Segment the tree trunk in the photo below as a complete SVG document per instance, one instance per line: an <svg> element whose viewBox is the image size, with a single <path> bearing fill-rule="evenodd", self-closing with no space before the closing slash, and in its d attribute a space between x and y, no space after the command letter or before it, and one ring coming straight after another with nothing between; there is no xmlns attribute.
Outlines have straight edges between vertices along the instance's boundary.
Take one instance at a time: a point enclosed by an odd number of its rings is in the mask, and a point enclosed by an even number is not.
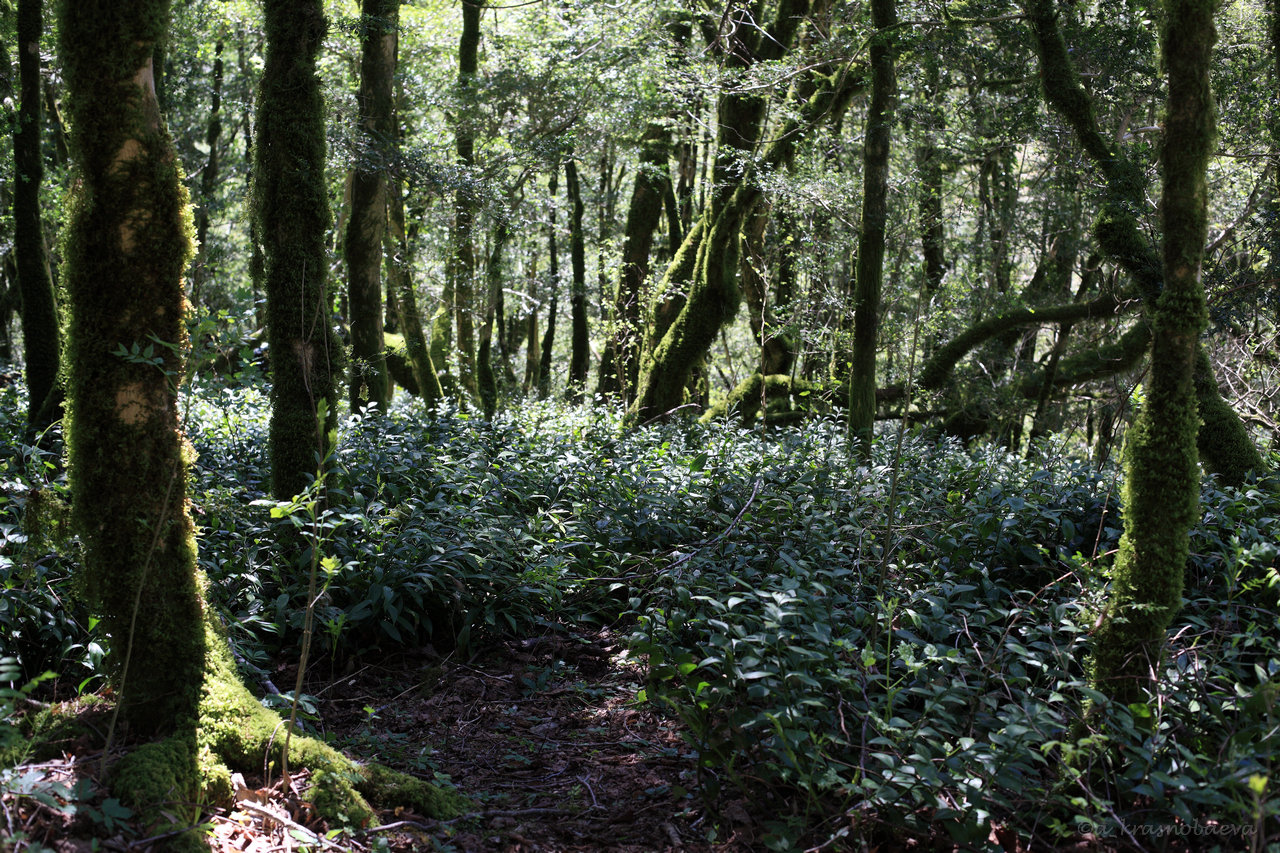
<svg viewBox="0 0 1280 853"><path fill-rule="evenodd" d="M61 357L61 335L41 216L40 195L43 178L43 156L41 150L41 112L40 41L43 31L41 0L20 0L17 5L18 52L20 105L14 132L15 181L13 189L14 249L21 302L21 318L25 351L28 392L27 437L30 442L43 435L49 426L61 417L61 390L57 386Z"/></svg>
<svg viewBox="0 0 1280 853"><path fill-rule="evenodd" d="M1067 121L1085 152L1104 177L1108 191L1093 229L1100 248L1132 277L1143 298L1145 311L1154 311L1164 285L1161 259L1139 228L1134 212L1143 208L1146 179L1142 171L1119 150L1111 147L1097 126L1091 98L1080 81L1057 22L1057 14L1053 0L1024 0L1024 9L1035 36L1046 100ZM1238 415L1222 398L1208 358L1202 351L1194 361L1194 376L1202 423L1197 444L1206 469L1217 474L1227 484L1240 485L1250 472L1266 466Z"/></svg>
<svg viewBox="0 0 1280 853"><path fill-rule="evenodd" d="M217 182L219 166L219 152L218 145L221 133L221 99L224 74L223 52L224 44L220 38L216 43L213 69L210 114L205 141L208 148L206 163L201 173L199 206L196 211L196 259L192 269L191 300L194 307L201 304L205 282L210 278L208 235L210 220L210 209Z"/></svg>
<svg viewBox="0 0 1280 853"><path fill-rule="evenodd" d="M167 3L159 0L101 3L64 0L60 19L62 59L69 90L79 180L67 247L66 282L71 312L68 346L72 419L68 433L74 520L83 544L88 591L111 642L110 665L124 713L135 733L146 737L171 730L175 721L195 714L205 658L201 596L196 581L194 532L186 502L187 469L176 398L187 340L181 276L190 255L190 218L177 157L162 121L154 87L151 52L166 28Z"/></svg>
<svg viewBox="0 0 1280 853"><path fill-rule="evenodd" d="M265 283L272 380L272 412L269 437L272 471L272 494L281 501L301 493L324 470L331 448L330 435L336 423L336 388L343 352L330 317L325 237L330 220L324 171L325 149L324 105L316 72L316 60L327 26L320 0L268 0L265 6L266 58L259 95L255 173L255 209L265 257Z"/></svg>
<svg viewBox="0 0 1280 853"><path fill-rule="evenodd" d="M869 463L876 405L876 358L884 256L890 145L896 97L895 63L891 29L897 24L895 0L871 0L872 20L878 35L873 36L870 47L872 86L864 146L864 182L861 229L859 237L854 300L854 334L850 388L849 434L858 442L858 458Z"/></svg>
<svg viewBox="0 0 1280 853"><path fill-rule="evenodd" d="M549 256L548 285L548 319L539 349L540 361L537 377L537 393L539 398L544 399L550 394L551 365L559 298L560 273L559 268L556 200L558 187L558 170L553 170L548 183L549 197L549 217L548 240Z"/></svg>
<svg viewBox="0 0 1280 853"><path fill-rule="evenodd" d="M451 234L451 255L446 275L452 283L457 334L458 378L461 389L473 400L477 394L476 358L473 313L475 264L473 234L476 203L473 189L464 182L455 191L454 219ZM466 175L474 165L474 104L481 16L486 0L464 0L462 6L463 22L459 45L459 71L457 85L456 152L458 164Z"/></svg>
<svg viewBox="0 0 1280 853"><path fill-rule="evenodd" d="M506 222L500 220L495 227L492 248L486 265L487 295L485 317L481 331L477 362L478 387L482 408L487 419L492 419L496 411L499 397L497 377L492 364L492 344L495 320L503 309L502 297L503 271L503 262L506 245L510 237L510 230ZM505 369L511 370L508 364Z"/></svg>
<svg viewBox="0 0 1280 853"><path fill-rule="evenodd" d="M1152 356L1145 401L1128 436L1124 494L1124 530L1113 571L1107 608L1094 638L1093 677L1096 688L1122 703L1140 702L1158 670L1167 628L1180 605L1184 571L1189 552L1189 529L1198 517L1199 483L1196 441L1198 422L1194 377L1198 337L1207 320L1200 274L1207 231L1207 166L1215 135L1209 71L1215 34L1213 20L1214 0L1170 0L1162 43L1169 81L1162 166L1164 181L1162 196L1164 289L1153 311Z"/></svg>
<svg viewBox="0 0 1280 853"><path fill-rule="evenodd" d="M669 164L670 131L654 122L648 126L641 141L639 161L625 224L619 277L610 314L610 331L602 356L598 375L597 394L621 394L625 405L633 396L638 377L641 310L644 283L648 279L650 255L654 236L662 216L664 194L670 189Z"/></svg>
<svg viewBox="0 0 1280 853"><path fill-rule="evenodd" d="M387 214L387 183L384 166L394 135L393 110L393 89L396 61L399 0L362 0L360 85L358 99L361 155L351 174L351 206L344 245L348 277L348 299L352 357L349 380L349 398L353 413L369 405L385 410L390 395L385 356L381 274Z"/></svg>
<svg viewBox="0 0 1280 853"><path fill-rule="evenodd" d="M576 162L571 155L566 161L565 168L567 197L571 205L570 238L571 271L572 275L570 294L571 320L571 352L566 397L571 404L581 403L585 391L590 354L589 350L586 283L585 278L585 241L583 230L584 205L582 201Z"/></svg>
<svg viewBox="0 0 1280 853"><path fill-rule="evenodd" d="M388 181L388 228L386 237L387 247L386 257L388 290L396 304L400 329L405 341L405 349L415 383L428 411L434 411L443 393L424 333L415 290L410 272L410 249L405 226L404 203L399 180Z"/></svg>
<svg viewBox="0 0 1280 853"><path fill-rule="evenodd" d="M741 297L737 281L739 253L738 234L741 224L760 197L760 190L745 171L758 144L767 100L751 93L734 90L721 93L718 103L718 154L713 172L713 189L696 225L692 226L668 267L654 298L664 299L688 286L688 295L667 328L655 330L662 336L646 357L630 418L634 423L667 416L681 407L689 376L716 337L722 325L736 313ZM727 65L745 70L760 61L780 59L790 49L801 21L810 8L809 0L781 0L772 24L766 30L755 23L749 9L734 9L728 15L733 35L722 47ZM787 122L793 135L781 134L770 147L774 166L786 157L780 152L793 150L798 124ZM803 88L812 93L814 85L806 76Z"/></svg>

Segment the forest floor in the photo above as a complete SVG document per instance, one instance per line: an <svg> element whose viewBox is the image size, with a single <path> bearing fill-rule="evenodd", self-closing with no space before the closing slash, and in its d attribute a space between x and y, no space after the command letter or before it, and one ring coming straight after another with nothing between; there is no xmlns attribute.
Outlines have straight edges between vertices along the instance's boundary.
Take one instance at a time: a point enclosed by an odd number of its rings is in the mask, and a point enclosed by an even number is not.
<svg viewBox="0 0 1280 853"><path fill-rule="evenodd" d="M382 814L379 826L322 840L329 828L311 814L300 795L306 788L305 774L295 775L291 788L248 776L234 808L207 815L211 850L256 853L296 850L407 851L735 851L751 849L752 810L745 801L721 804L722 842L708 843L703 808L694 796L696 763L676 724L635 701L643 680L643 667L625 657L622 639L607 631L580 631L504 643L467 660L441 657L426 649L324 673L327 661L314 666L303 694L316 697L310 727L347 754L362 760L375 760L427 779L449 780L474 802L471 812L451 821L438 821L400 810ZM164 850L164 838L144 839L89 790L99 791L95 743L64 745L61 759L17 767L29 784L3 786L0 850ZM106 728L106 711L88 705L78 716L93 728ZM284 664L272 675L278 684L292 684L296 670Z"/></svg>

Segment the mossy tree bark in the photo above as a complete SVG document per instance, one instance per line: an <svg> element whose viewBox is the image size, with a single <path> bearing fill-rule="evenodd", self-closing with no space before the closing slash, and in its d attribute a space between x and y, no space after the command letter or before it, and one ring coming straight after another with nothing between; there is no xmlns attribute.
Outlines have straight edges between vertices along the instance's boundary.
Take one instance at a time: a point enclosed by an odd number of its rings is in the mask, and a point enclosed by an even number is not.
<svg viewBox="0 0 1280 853"><path fill-rule="evenodd" d="M434 411L443 393L432 360L425 334L410 270L410 248L405 223L403 194L399 180L388 180L388 227L386 236L387 248L386 258L388 290L396 307L400 329L404 339L406 352L417 393L421 396L428 411Z"/></svg>
<svg viewBox="0 0 1280 853"><path fill-rule="evenodd" d="M182 274L192 250L192 220L176 153L161 118L153 71L154 48L167 31L168 0L62 0L60 48L68 89L78 173L68 237L65 280L70 303L68 448L73 499L73 521L83 543L85 586L109 636L109 666L132 735L148 740L113 766L112 789L157 834L167 834L166 850L208 850L203 833L182 830L198 822L190 804L231 800L228 762L246 770L280 758L279 718L262 707L238 680L227 640L204 600L186 491L190 450L180 431L178 393L188 347ZM360 767L323 744L299 736L289 747L294 765L312 768L316 808L329 817L366 822L374 816L365 795L419 806L442 818L458 814L460 798L380 767Z"/></svg>
<svg viewBox="0 0 1280 853"><path fill-rule="evenodd" d="M186 508L187 449L179 432L177 394L187 342L182 274L191 250L191 221L177 157L161 118L152 69L153 49L166 30L168 3L164 0L64 0L60 11L61 53L68 90L79 179L67 243L66 281L71 317L67 348L70 368L68 442L74 521L83 542L86 586L110 638L110 664L125 715L135 732L145 737L165 732L178 720L195 715L205 658L201 597L196 581L193 527Z"/></svg>
<svg viewBox="0 0 1280 853"><path fill-rule="evenodd" d="M897 20L895 0L871 0L872 23L877 31L870 44L871 94L864 145L863 204L856 263L856 284L854 296L854 332L850 379L849 434L858 444L858 458L864 462L869 462L876 406L876 360L885 245L890 145L896 98L896 82L893 33Z"/></svg>
<svg viewBox="0 0 1280 853"><path fill-rule="evenodd" d="M566 397L570 403L581 403L585 392L590 355L588 334L587 301L585 274L585 236L583 232L584 205L582 201L577 164L571 154L565 161L566 192L570 207L570 251L571 273L570 298L571 349Z"/></svg>
<svg viewBox="0 0 1280 853"><path fill-rule="evenodd" d="M264 249L268 331L271 357L272 411L269 437L273 496L282 501L302 492L323 467L331 449L330 435L336 421L336 389L343 353L330 317L325 238L330 219L324 171L325 147L324 106L315 64L327 26L320 0L266 0L264 6L267 50L258 103L255 173L255 212Z"/></svg>
<svg viewBox="0 0 1280 853"><path fill-rule="evenodd" d="M789 121L758 164L754 163L767 104L766 98L747 92L735 90L722 93L718 100L717 158L713 169L712 191L697 222L690 228L653 294L656 300L688 287L687 296L668 327L656 329L656 343L645 357L636 395L629 417L635 423L666 416L680 408L691 373L713 343L722 325L734 316L742 298L737 279L739 260L739 230L762 195L752 176L758 166L778 166L793 149L804 125ZM726 18L730 34L718 33L715 38L729 68L747 69L762 61L779 59L790 50L806 14L826 15L828 3L805 0L781 0L769 27L759 27L757 10L731 9ZM816 87L813 74L808 74L793 89L792 95L804 104ZM829 81L831 91L846 89L842 81Z"/></svg>
<svg viewBox="0 0 1280 853"><path fill-rule="evenodd" d="M1057 21L1057 10L1052 0L1024 0L1023 6L1034 37L1047 102L1067 121L1084 151L1105 179L1107 192L1093 229L1100 248L1130 275L1142 297L1145 311L1153 311L1164 286L1161 258L1139 228L1135 212L1145 207L1146 179L1141 169L1126 157L1123 151L1110 145L1097 126L1092 100L1080 81ZM1198 441L1200 457L1206 469L1219 475L1224 482L1240 485L1251 471L1263 469L1265 462L1250 438L1247 428L1231 407L1223 400L1208 357L1202 353L1194 360L1194 384L1202 420ZM1145 323L1133 329L1150 328Z"/></svg>
<svg viewBox="0 0 1280 853"><path fill-rule="evenodd" d="M29 441L40 437L53 422L60 418L62 391L58 384L62 348L60 327L41 216L40 195L44 172L41 145L42 109L40 63L40 42L43 32L42 0L20 0L17 4L17 24L20 103L13 138L15 177L13 189L14 251L20 299L28 392L27 432Z"/></svg>
<svg viewBox="0 0 1280 853"><path fill-rule="evenodd" d="M653 239L663 214L665 194L670 186L669 168L671 135L667 127L655 123L648 125L640 142L639 161L625 223L619 276L610 312L610 329L599 367L597 393L621 395L624 405L634 396L638 377L642 289L648 277Z"/></svg>
<svg viewBox="0 0 1280 853"><path fill-rule="evenodd" d="M456 326L459 386L473 400L478 393L476 369L476 346L474 328L474 279L476 266L473 231L477 204L474 188L465 180L455 191L450 260L446 274L452 284L454 320ZM481 17L486 0L462 0L462 29L459 42L459 70L457 84L456 127L456 159L464 174L468 176L475 163L475 135L474 120Z"/></svg>
<svg viewBox="0 0 1280 853"><path fill-rule="evenodd" d="M363 0L361 7L361 56L358 100L361 155L351 173L351 204L344 244L348 278L347 283L352 359L349 380L349 398L353 412L372 405L384 410L390 398L383 333L382 262L387 216L387 180L384 166L388 147L394 142L393 91L397 50L398 0Z"/></svg>
<svg viewBox="0 0 1280 853"><path fill-rule="evenodd" d="M1162 170L1163 266L1164 288L1153 308L1152 356L1145 401L1127 438L1124 526L1105 615L1094 637L1093 676L1096 688L1123 703L1141 701L1144 687L1154 679L1168 626L1181 603L1184 570L1189 553L1189 531L1198 514L1199 484L1196 441L1198 422L1194 378L1198 336L1207 320L1200 274L1207 231L1207 169L1215 134L1210 69L1215 32L1213 18L1216 0L1169 0L1162 42L1163 56L1169 79Z"/></svg>

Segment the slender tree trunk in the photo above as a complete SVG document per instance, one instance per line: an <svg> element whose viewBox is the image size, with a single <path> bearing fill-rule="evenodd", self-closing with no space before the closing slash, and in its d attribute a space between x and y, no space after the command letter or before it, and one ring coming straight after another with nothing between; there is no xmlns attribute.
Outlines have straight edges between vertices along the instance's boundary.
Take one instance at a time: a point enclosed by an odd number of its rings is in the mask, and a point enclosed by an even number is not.
<svg viewBox="0 0 1280 853"><path fill-rule="evenodd" d="M559 268L556 197L558 188L558 170L553 170L548 183L549 197L549 218L548 239L549 259L548 282L548 319L540 347L540 363L537 375L537 389L539 398L546 398L550 392L551 365L559 298L560 273Z"/></svg>
<svg viewBox="0 0 1280 853"><path fill-rule="evenodd" d="M1127 438L1124 526L1106 611L1094 638L1094 679L1096 688L1122 703L1143 701L1144 688L1154 680L1165 641L1165 632L1180 605L1184 571L1189 552L1189 529L1198 517L1199 485L1196 440L1198 421L1194 377L1199 333L1206 323L1205 298L1200 276L1207 231L1207 168L1215 136L1210 70L1215 32L1213 22L1214 0L1169 0L1163 38L1163 55L1169 78L1162 167L1164 182L1162 197L1164 290L1153 312L1152 358L1145 401Z"/></svg>
<svg viewBox="0 0 1280 853"><path fill-rule="evenodd" d="M477 396L476 355L473 313L475 264L473 234L476 204L472 189L464 184L455 191L454 218L451 235L451 254L447 276L452 282L457 335L458 377L461 388L472 400ZM459 45L459 71L457 85L456 153L458 164L465 173L475 165L474 105L481 17L486 0L464 0L462 6L463 22Z"/></svg>
<svg viewBox="0 0 1280 853"><path fill-rule="evenodd" d="M585 275L585 237L583 233L584 206L582 201L577 166L571 155L566 161L565 168L567 197L571 207L570 231L571 281L570 297L571 317L571 353L566 394L568 401L575 404L582 401L586 385L590 353L588 336L587 297Z"/></svg>
<svg viewBox="0 0 1280 853"><path fill-rule="evenodd" d="M200 306L203 296L204 284L210 277L210 256L208 242L210 211L216 186L220 162L219 142L222 127L221 106L224 71L223 55L224 43L220 38L216 43L212 77L210 114L205 140L208 150L206 162L201 174L199 205L195 215L197 256L193 267L191 289L193 306Z"/></svg>
<svg viewBox="0 0 1280 853"><path fill-rule="evenodd" d="M255 173L255 209L264 251L268 327L272 372L270 442L273 496L284 501L301 492L323 470L331 448L330 436L336 422L336 387L343 351L332 324L327 280L328 254L325 240L330 218L324 174L325 158L324 106L315 64L327 26L320 0L267 0L265 6L266 58L259 95Z"/></svg>
<svg viewBox="0 0 1280 853"><path fill-rule="evenodd" d="M929 305L936 299L946 274L945 242L945 222L943 213L943 157L938 145L938 136L945 126L945 115L940 107L941 91L937 55L931 52L924 57L926 108L922 111L923 133L915 153L916 165L920 178L918 210L922 258L924 263L925 295ZM926 359L932 354L939 342L933 333L925 337L923 352Z"/></svg>
<svg viewBox="0 0 1280 853"><path fill-rule="evenodd" d="M20 103L14 134L15 179L13 188L14 248L21 301L21 316L26 363L26 376L29 393L27 423L28 440L34 439L61 417L61 390L57 386L61 357L60 330L41 217L40 194L43 177L43 158L41 150L41 108L40 41L43 31L41 0L19 0L17 7L18 52Z"/></svg>
<svg viewBox="0 0 1280 853"><path fill-rule="evenodd" d="M388 184L388 228L386 238L388 249L386 255L388 290L397 307L399 324L414 381L428 411L435 410L443 394L426 339L410 270L410 248L405 226L404 203L399 180L390 180Z"/></svg>
<svg viewBox="0 0 1280 853"><path fill-rule="evenodd" d="M854 338L850 379L849 434L859 442L858 457L864 463L869 461L876 404L876 360L885 242L890 145L896 96L895 62L891 28L897 23L895 0L871 0L873 25L878 32L870 44L872 88L864 146L864 183L861 230L859 237L854 305Z"/></svg>
<svg viewBox="0 0 1280 853"><path fill-rule="evenodd" d="M399 0L362 0L360 88L358 98L362 156L351 172L351 210L344 242L348 276L348 299L352 354L349 382L349 398L353 412L372 405L385 410L390 395L385 356L381 275L387 214L387 182L383 165L394 139L393 92L396 61Z"/></svg>
<svg viewBox="0 0 1280 853"><path fill-rule="evenodd" d="M506 245L510 236L509 225L504 221L498 221L495 226L492 248L489 254L486 267L487 291L485 318L482 326L477 361L478 385L481 403L486 418L491 420L496 412L499 396L497 377L492 364L492 344L495 320L503 309L502 296L503 264Z"/></svg>

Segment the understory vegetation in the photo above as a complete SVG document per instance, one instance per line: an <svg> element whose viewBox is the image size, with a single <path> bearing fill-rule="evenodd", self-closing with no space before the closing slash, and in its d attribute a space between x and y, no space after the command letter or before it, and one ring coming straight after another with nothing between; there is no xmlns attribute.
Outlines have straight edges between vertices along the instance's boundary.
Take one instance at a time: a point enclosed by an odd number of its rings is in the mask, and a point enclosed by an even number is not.
<svg viewBox="0 0 1280 853"><path fill-rule="evenodd" d="M467 655L500 638L538 636L585 624L612 625L630 638L629 655L647 666L647 687L635 698L680 721L697 772L688 800L707 812L706 837L716 840L718 802L745 791L762 804L764 843L774 849L842 846L856 839L895 843L944 831L961 848L1020 844L1054 848L1084 837L1133 848L1262 849L1279 838L1280 802L1273 794L1280 714L1276 523L1280 501L1274 486L1204 487L1183 606L1171 630L1170 648L1149 701L1121 708L1089 688L1083 667L1121 527L1116 468L1082 459L1069 439L1046 440L1021 459L988 444L971 448L915 430L882 432L867 466L855 463L842 424L821 420L764 433L722 424L669 424L626 432L616 411L539 402L485 421L462 411L427 419L408 402L343 423L327 505L306 496L286 505L266 498L267 395L259 388L198 383L186 401L186 430L198 456L192 493L203 569L249 684L267 684L274 662L297 658L307 606L306 572L278 560L280 536L298 527L320 561L323 590L314 609L313 667L340 670L353 660L429 644L444 654ZM54 457L22 445L17 389L4 391L0 657L4 658L0 747L10 768L29 757L27 696L90 694L101 684L101 641L76 589L77 547L65 531L65 484ZM11 790L21 775L5 770L0 782Z"/></svg>

